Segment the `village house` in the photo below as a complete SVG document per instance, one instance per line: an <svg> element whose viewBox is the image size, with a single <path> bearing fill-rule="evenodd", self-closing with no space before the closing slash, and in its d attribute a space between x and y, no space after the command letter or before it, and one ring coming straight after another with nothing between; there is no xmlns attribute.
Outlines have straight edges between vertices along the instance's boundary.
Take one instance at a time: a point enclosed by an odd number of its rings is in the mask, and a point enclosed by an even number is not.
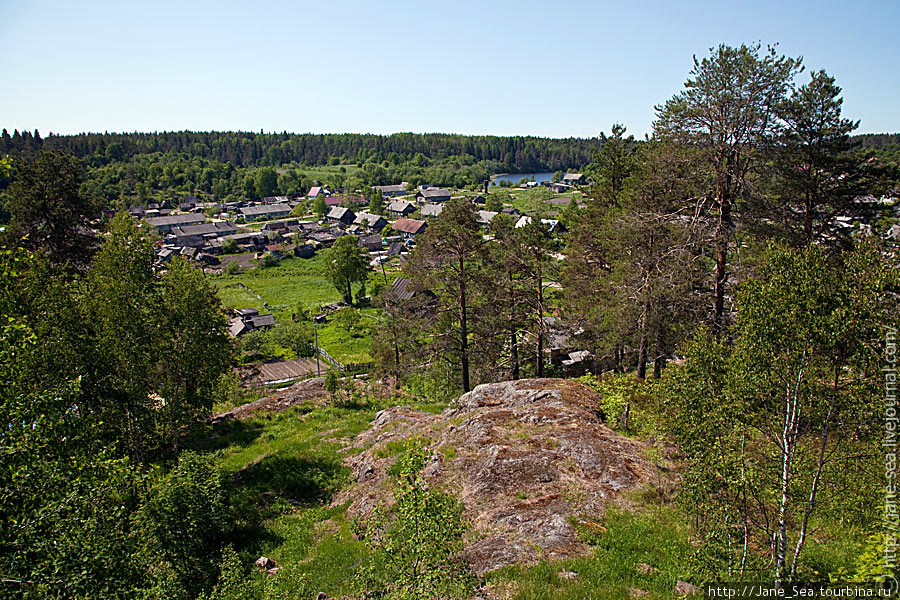
<svg viewBox="0 0 900 600"><path fill-rule="evenodd" d="M487 227L493 219L499 213L492 211L479 210L476 214L476 221L483 227Z"/></svg>
<svg viewBox="0 0 900 600"><path fill-rule="evenodd" d="M311 258L315 253L315 249L314 245L310 244L301 244L294 247L293 252L293 256L300 258Z"/></svg>
<svg viewBox="0 0 900 600"><path fill-rule="evenodd" d="M332 246L335 240L345 234L341 229L329 229L323 228L311 232L306 235L308 239L326 248Z"/></svg>
<svg viewBox="0 0 900 600"><path fill-rule="evenodd" d="M427 219L435 218L439 217L443 210L444 206L441 204L430 203L426 203L419 211L420 216Z"/></svg>
<svg viewBox="0 0 900 600"><path fill-rule="evenodd" d="M351 225L354 221L356 217L355 213L351 209L339 206L335 206L330 209L326 215L326 221L347 226Z"/></svg>
<svg viewBox="0 0 900 600"><path fill-rule="evenodd" d="M397 196L406 195L408 183L403 181L402 183L394 185L374 186L374 189L380 192L383 198L391 198Z"/></svg>
<svg viewBox="0 0 900 600"><path fill-rule="evenodd" d="M239 209L240 214L247 221L251 221L262 218L265 219L284 217L290 214L291 208L285 204L277 204L273 205L257 205Z"/></svg>
<svg viewBox="0 0 900 600"><path fill-rule="evenodd" d="M587 183L587 178L583 174L579 173L566 173L562 180L563 183L571 186L578 185L583 185Z"/></svg>
<svg viewBox="0 0 900 600"><path fill-rule="evenodd" d="M199 205L201 201L198 197L190 195L185 197L179 205L179 210L185 212L189 212Z"/></svg>
<svg viewBox="0 0 900 600"><path fill-rule="evenodd" d="M259 329L264 329L275 326L276 322L273 314L266 314L260 315L258 309L248 308L234 310L237 316L231 319L229 327L229 334L234 337Z"/></svg>
<svg viewBox="0 0 900 600"><path fill-rule="evenodd" d="M554 193L564 193L572 190L572 186L568 184L562 183L551 183L548 188Z"/></svg>
<svg viewBox="0 0 900 600"><path fill-rule="evenodd" d="M232 235L237 233L237 225L228 221L222 222L206 223L180 226L171 228L169 236L174 236L174 245L181 247L187 246L192 247L201 247L206 244L209 240L228 235Z"/></svg>
<svg viewBox="0 0 900 600"><path fill-rule="evenodd" d="M446 202L450 200L451 195L449 191L445 189L432 187L427 189L419 191L416 195L416 200L421 203L426 202L437 203Z"/></svg>
<svg viewBox="0 0 900 600"><path fill-rule="evenodd" d="M324 190L323 190L322 186L314 186L310 188L307 196L309 199L313 199L325 194Z"/></svg>
<svg viewBox="0 0 900 600"><path fill-rule="evenodd" d="M277 221L264 223L260 228L260 230L265 232L272 231L277 231L284 232L297 229L299 226L298 220L294 219L295 220Z"/></svg>
<svg viewBox="0 0 900 600"><path fill-rule="evenodd" d="M543 219L542 217L541 222L548 227L550 232L564 232L565 230L564 226L557 220L553 219ZM515 223L515 228L521 228L526 226L532 222L532 216L524 215Z"/></svg>
<svg viewBox="0 0 900 600"><path fill-rule="evenodd" d="M170 215L150 218L146 219L147 223L151 226L155 228L161 233L168 233L173 227L177 227L194 224L204 223L206 220L205 216L194 214L187 214L183 215Z"/></svg>
<svg viewBox="0 0 900 600"><path fill-rule="evenodd" d="M265 234L258 232L245 232L219 237L208 241L203 248L203 252L214 253L221 253L223 244L232 239L239 246L247 248L256 248L264 246L267 242Z"/></svg>
<svg viewBox="0 0 900 600"><path fill-rule="evenodd" d="M364 212L359 212L353 222L353 224L358 226L362 229L371 232L380 232L387 225L387 221L384 217Z"/></svg>
<svg viewBox="0 0 900 600"><path fill-rule="evenodd" d="M424 221L402 218L392 224L392 229L400 233L401 236L406 239L411 239L425 231L426 227L426 223Z"/></svg>
<svg viewBox="0 0 900 600"><path fill-rule="evenodd" d="M386 207L386 211L399 218L408 216L416 211L416 205L412 203L403 201L393 201Z"/></svg>
<svg viewBox="0 0 900 600"><path fill-rule="evenodd" d="M366 249L370 252L382 250L383 244L382 237L378 234L371 234L373 235L361 236L358 239L359 246Z"/></svg>

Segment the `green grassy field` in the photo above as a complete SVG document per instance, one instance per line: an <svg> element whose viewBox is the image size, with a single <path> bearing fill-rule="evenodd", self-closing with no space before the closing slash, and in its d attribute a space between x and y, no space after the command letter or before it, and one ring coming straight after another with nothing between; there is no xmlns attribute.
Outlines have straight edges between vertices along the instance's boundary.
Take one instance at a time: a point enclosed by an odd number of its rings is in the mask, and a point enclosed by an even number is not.
<svg viewBox="0 0 900 600"><path fill-rule="evenodd" d="M569 192L562 194L555 194L543 187L527 190L519 190L511 188L490 187L488 193L489 197L498 199L506 206L510 206L517 209L523 213L532 214L549 211L562 212L563 206L546 205L546 201L552 198L566 197L573 198L581 198L581 192Z"/></svg>
<svg viewBox="0 0 900 600"><path fill-rule="evenodd" d="M325 253L319 252L313 258L303 259L292 257L285 258L277 266L251 269L236 275L224 275L210 276L210 281L216 289L224 306L232 308L243 308L248 307L271 311L278 318L289 318L299 304L306 308L315 310L319 305L340 301L340 295L328 278L326 272Z"/></svg>
<svg viewBox="0 0 900 600"><path fill-rule="evenodd" d="M293 257L285 258L276 266L265 268L253 268L235 275L210 275L209 279L224 306L230 308L255 308L263 312L273 312L277 321L288 320L299 307L316 312L320 306L340 301L341 297L327 275L327 253L319 251L312 259L302 259ZM342 363L371 361L371 328L379 311L373 308L364 308L359 311L361 316L358 326L351 333L340 327L330 319L324 324L319 326L319 345ZM371 289L376 281L384 283L383 275L380 269L371 272L367 289ZM398 268L388 266L386 272L388 284L399 275Z"/></svg>

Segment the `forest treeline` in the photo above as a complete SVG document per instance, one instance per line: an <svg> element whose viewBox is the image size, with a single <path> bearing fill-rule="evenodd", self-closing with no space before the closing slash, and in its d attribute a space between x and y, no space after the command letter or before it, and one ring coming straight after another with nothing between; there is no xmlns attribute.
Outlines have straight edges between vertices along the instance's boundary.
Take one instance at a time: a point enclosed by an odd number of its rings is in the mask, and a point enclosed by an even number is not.
<svg viewBox="0 0 900 600"><path fill-rule="evenodd" d="M363 134L316 134L225 132L93 133L41 136L38 131L10 132L4 129L0 137L0 154L21 155L45 150L66 151L84 159L92 167L145 154L174 152L230 163L239 167L272 166L295 162L307 165L322 165L366 161L397 163L415 160L418 154L433 161L453 156L468 156L475 160L496 162L509 172L553 171L590 163L593 151L603 142L598 138L578 138L556 139L527 136L473 136L433 133L426 134L398 133L387 135Z"/></svg>

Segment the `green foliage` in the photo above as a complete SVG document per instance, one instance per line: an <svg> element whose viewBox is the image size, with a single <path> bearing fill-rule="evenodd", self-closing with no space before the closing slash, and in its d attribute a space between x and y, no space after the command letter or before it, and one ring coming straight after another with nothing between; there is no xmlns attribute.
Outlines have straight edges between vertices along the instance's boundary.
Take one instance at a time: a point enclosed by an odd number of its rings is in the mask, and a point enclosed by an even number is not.
<svg viewBox="0 0 900 600"><path fill-rule="evenodd" d="M88 407L104 417L111 435L120 436L124 446L139 461L147 461L149 452L176 447L179 431L209 413L216 382L231 362L232 344L226 333L227 320L218 301L201 272L180 259L173 261L165 273L157 277L153 270L154 256L151 241L127 214L120 214L112 221L110 236L91 266L86 283L89 293L84 297L82 310L90 317L90 356L85 356L90 374L85 383L90 386Z"/></svg>
<svg viewBox="0 0 900 600"><path fill-rule="evenodd" d="M184 598L192 598L201 591L211 587L217 576L218 557L236 530L236 517L228 476L216 467L211 457L185 452L180 456L176 467L153 486L135 518L136 525L146 540L145 552L149 560L158 562L159 571L171 573Z"/></svg>
<svg viewBox="0 0 900 600"><path fill-rule="evenodd" d="M277 324L271 334L272 339L281 346L292 351L297 359L299 358L313 355L314 351L311 347L314 340L312 326L308 323L288 321L282 321Z"/></svg>
<svg viewBox="0 0 900 600"><path fill-rule="evenodd" d="M232 238L228 238L223 242L222 246L222 250L224 254L237 254L240 250L239 246L236 240ZM239 269L239 265L235 262L231 262L226 267L226 273L230 274L234 274L237 272L229 272L229 269L234 270L233 265Z"/></svg>
<svg viewBox="0 0 900 600"><path fill-rule="evenodd" d="M313 204L313 211L317 214L320 219L324 217L328 210L328 208L323 195L319 195L314 199Z"/></svg>
<svg viewBox="0 0 900 600"><path fill-rule="evenodd" d="M394 503L390 508L378 507L369 522L360 524L359 529L367 544L374 551L377 568L373 565L362 571L361 577L367 591L379 590L384 598L399 599L468 598L474 589L476 580L456 555L462 547L462 538L466 528L458 501L430 487L421 473L426 461L431 458L431 453L421 440L409 439L404 452L398 459L394 470L399 480L394 492Z"/></svg>
<svg viewBox="0 0 900 600"><path fill-rule="evenodd" d="M341 380L339 371L335 368L332 367L327 370L324 379L324 389L330 393L333 402L334 401L337 393L341 388Z"/></svg>
<svg viewBox="0 0 900 600"><path fill-rule="evenodd" d="M84 232L89 220L98 209L98 204L80 188L86 174L80 161L70 154L43 152L34 162L20 161L15 162L15 176L8 190L6 206L11 218L10 228L11 238L31 249L45 251L52 262L83 268L90 258L92 241Z"/></svg>
<svg viewBox="0 0 900 600"><path fill-rule="evenodd" d="M259 266L263 268L268 268L276 266L279 262L280 259L273 253L269 252L266 252L260 261Z"/></svg>
<svg viewBox="0 0 900 600"><path fill-rule="evenodd" d="M489 195L485 202L485 210L499 213L503 208L503 204L500 200L496 195Z"/></svg>
<svg viewBox="0 0 900 600"><path fill-rule="evenodd" d="M455 373L447 369L443 369L438 365L433 365L429 368L420 369L415 372L409 373L404 382L404 390L412 396L423 399L427 402L442 404L449 404L459 397L460 391L454 380Z"/></svg>
<svg viewBox="0 0 900 600"><path fill-rule="evenodd" d="M349 304L353 303L352 284L361 282L364 286L367 279L369 270L367 253L358 244L358 237L350 235L345 235L338 238L327 252L327 257L329 262L328 273L331 280L337 290L342 296L344 301Z"/></svg>
<svg viewBox="0 0 900 600"><path fill-rule="evenodd" d="M663 509L632 513L610 507L600 523L576 519L573 523L585 543L590 545L591 551L588 556L563 561L543 560L536 565L510 567L487 575L489 586L499 590L510 589L509 597L519 600L582 600L588 598L628 599L635 596L630 589L645 590L651 598L672 598L676 582L681 580L700 584L703 580L689 569L689 558L693 550L690 530L675 510ZM562 571L573 571L579 576L573 580L563 580L557 575ZM646 574L638 570L637 565L644 563L657 570Z"/></svg>
<svg viewBox="0 0 900 600"><path fill-rule="evenodd" d="M34 332L28 315L17 314L15 307L27 269L34 268L33 258L22 250L0 247L0 420L4 433L0 437L0 570L0 595L7 597L65 599L70 598L123 598L143 584L143 563L132 559L135 542L128 525L128 516L137 499L141 479L126 461L102 444L97 416L87 411L80 378L44 379L34 366L41 357L41 340Z"/></svg>
<svg viewBox="0 0 900 600"><path fill-rule="evenodd" d="M257 197L267 197L277 195L277 171L272 167L264 167L257 170L254 183Z"/></svg>
<svg viewBox="0 0 900 600"><path fill-rule="evenodd" d="M628 374L615 374L598 377L590 373L576 379L580 382L595 390L601 395L600 408L605 423L612 427L618 426L625 410L637 400L647 396L649 387L647 383Z"/></svg>
<svg viewBox="0 0 900 600"><path fill-rule="evenodd" d="M339 309L333 316L333 321L335 325L344 329L349 333L352 334L356 331L361 319L360 312L350 307Z"/></svg>
<svg viewBox="0 0 900 600"><path fill-rule="evenodd" d="M793 541L807 532L808 519L837 510L844 522L865 525L873 520L879 503L875 486L860 491L852 504L833 489L858 489L862 476L873 467L877 437L877 391L870 384L878 370L880 337L891 300L887 290L896 284L896 271L884 263L878 246L868 243L843 256L841 265L829 264L822 250L814 246L799 252L772 248L758 278L748 282L739 296L733 343L701 335L685 349L686 365L668 373L661 388L665 414L669 416L669 433L686 457L681 499L704 538L704 551L697 554L710 575L727 572L738 564L774 564L773 575L784 579L804 572L803 544ZM779 544L769 552L743 554L745 548L764 548L774 538ZM842 465L821 459L828 453Z"/></svg>

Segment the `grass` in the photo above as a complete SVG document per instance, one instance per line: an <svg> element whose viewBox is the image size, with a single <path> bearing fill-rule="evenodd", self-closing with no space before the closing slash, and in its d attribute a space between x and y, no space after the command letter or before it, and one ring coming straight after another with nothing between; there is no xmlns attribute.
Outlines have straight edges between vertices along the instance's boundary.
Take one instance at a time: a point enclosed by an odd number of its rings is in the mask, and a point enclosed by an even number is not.
<svg viewBox="0 0 900 600"><path fill-rule="evenodd" d="M602 521L602 528L593 525L594 533L585 533L585 539L593 548L590 556L563 561L543 561L531 567L510 567L488 575L488 583L494 588L514 591L510 596L519 600L536 600L629 599L629 587L649 591L649 598L673 598L676 580L689 578L684 568L692 551L688 533L673 509L659 508L645 513L632 513L611 509ZM643 562L659 570L646 575L635 568ZM561 580L557 574L562 571L573 571L579 576L573 580Z"/></svg>
<svg viewBox="0 0 900 600"><path fill-rule="evenodd" d="M210 276L210 281L215 288L221 300L226 307L237 308L249 307L272 311L276 318L289 318L299 304L309 308L316 308L323 304L339 301L341 297L326 274L326 258L324 253L319 252L313 258L305 259L290 257L283 259L277 266L251 269L236 275L220 275Z"/></svg>
<svg viewBox="0 0 900 600"><path fill-rule="evenodd" d="M327 506L334 494L350 483L350 469L343 464L343 449L359 433L368 428L377 411L397 402L393 400L370 400L362 409L349 409L330 406L300 405L278 414L265 414L243 421L229 421L211 427L205 440L198 442L199 450L214 453L220 466L232 475L241 493L255 506L263 506L265 517L258 535L237 549L246 565L262 555L273 559L281 565L295 568L308 577L313 589L327 591L330 597L348 593L357 566L370 553L365 545L353 536L345 506ZM437 412L446 406L425 404L414 408Z"/></svg>
<svg viewBox="0 0 900 600"><path fill-rule="evenodd" d="M581 192L569 192L562 194L555 194L543 187L529 190L518 190L511 188L505 188L491 187L488 193L489 197L497 198L506 206L510 206L526 214L534 214L541 210L545 211L562 212L563 206L548 205L544 202L551 198L563 197L580 198Z"/></svg>
<svg viewBox="0 0 900 600"><path fill-rule="evenodd" d="M265 268L257 267L235 275L213 275L208 277L224 306L231 308L255 308L263 312L272 312L278 322L289 319L299 306L315 311L322 305L340 301L341 297L327 275L327 254L319 251L315 256L309 259L290 257L284 259L276 266ZM379 311L372 308L360 310L362 317L358 326L353 333L337 326L330 320L318 328L319 344L332 356L343 363L371 361L371 327ZM383 282L380 270L370 273L368 288L377 280ZM389 283L396 277L397 273L388 271L387 275Z"/></svg>

